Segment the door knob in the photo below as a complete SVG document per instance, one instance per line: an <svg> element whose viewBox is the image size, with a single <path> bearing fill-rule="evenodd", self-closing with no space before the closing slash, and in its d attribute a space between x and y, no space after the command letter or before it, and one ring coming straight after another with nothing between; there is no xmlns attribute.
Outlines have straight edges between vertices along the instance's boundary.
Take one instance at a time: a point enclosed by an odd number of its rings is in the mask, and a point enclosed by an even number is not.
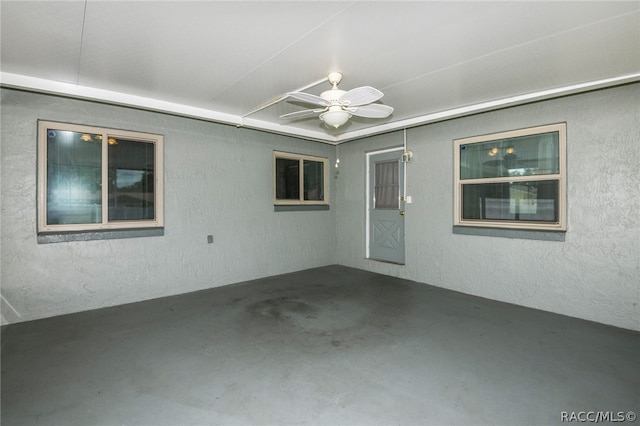
<svg viewBox="0 0 640 426"><path fill-rule="evenodd" d="M402 210L398 213L402 216L406 215L405 214L405 211L403 210Z"/></svg>

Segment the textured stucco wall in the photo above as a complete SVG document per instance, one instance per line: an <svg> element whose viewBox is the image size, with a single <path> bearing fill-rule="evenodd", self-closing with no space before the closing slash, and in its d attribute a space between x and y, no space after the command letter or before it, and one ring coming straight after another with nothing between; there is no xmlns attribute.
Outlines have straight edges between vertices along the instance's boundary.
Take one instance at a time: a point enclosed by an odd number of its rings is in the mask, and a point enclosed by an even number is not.
<svg viewBox="0 0 640 426"><path fill-rule="evenodd" d="M337 188L338 222L338 257L341 264L409 279L480 296L640 331L640 127L640 84L635 84L547 101L414 128L407 131L407 147L415 153L413 163L409 164L407 174L408 195L413 196L413 203L406 207L406 266L401 266L365 260L365 152L403 144L403 132L395 132L344 144L338 148L341 168ZM564 242L527 240L453 234L453 139L557 122L567 122L568 212L568 231Z"/></svg>
<svg viewBox="0 0 640 426"><path fill-rule="evenodd" d="M335 158L334 147L271 134L137 110L10 90L2 90L0 257L0 286L4 300L2 304L3 323L28 320L192 291L307 268L338 263L495 299L632 329L640 330L640 105L640 85L636 84L507 109L407 130L408 148L414 152L414 162L408 166L408 194L414 198L406 214L406 266L401 266L365 260L365 152L403 145L402 131L339 145L340 169L336 179L331 178L331 211L272 212L272 150L292 151ZM165 236L36 245L36 122L38 118L165 134ZM511 239L452 234L453 138L566 121L568 128L568 231L564 242ZM206 244L207 234L214 234L215 244Z"/></svg>
<svg viewBox="0 0 640 426"><path fill-rule="evenodd" d="M182 293L283 273L336 263L335 244L335 207L328 211L274 212L272 198L272 153L274 149L328 157L332 165L335 147L328 145L234 127L120 107L11 90L2 90L1 187L1 282L3 323L29 320ZM157 237L36 244L36 136L38 119L42 119L165 134L165 236ZM215 244L207 244L207 234L213 234Z"/></svg>

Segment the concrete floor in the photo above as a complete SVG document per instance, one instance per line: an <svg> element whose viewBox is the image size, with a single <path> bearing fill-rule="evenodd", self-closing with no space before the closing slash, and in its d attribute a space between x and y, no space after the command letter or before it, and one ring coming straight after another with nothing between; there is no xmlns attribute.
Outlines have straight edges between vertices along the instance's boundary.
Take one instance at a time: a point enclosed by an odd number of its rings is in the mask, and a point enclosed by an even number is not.
<svg viewBox="0 0 640 426"><path fill-rule="evenodd" d="M534 425L561 424L562 413L601 411L616 413L640 410L640 333L478 298L404 280L338 266L330 266L168 298L7 326L2 329L1 425L277 425L300 424L354 425Z"/></svg>

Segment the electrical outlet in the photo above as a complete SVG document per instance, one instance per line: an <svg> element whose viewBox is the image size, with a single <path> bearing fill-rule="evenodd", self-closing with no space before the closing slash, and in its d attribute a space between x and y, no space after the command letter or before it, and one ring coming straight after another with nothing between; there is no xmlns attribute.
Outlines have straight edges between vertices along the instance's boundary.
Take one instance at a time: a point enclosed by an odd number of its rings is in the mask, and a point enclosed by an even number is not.
<svg viewBox="0 0 640 426"><path fill-rule="evenodd" d="M207 242L208 244L212 244L213 242L213 235L208 235L207 238Z"/></svg>

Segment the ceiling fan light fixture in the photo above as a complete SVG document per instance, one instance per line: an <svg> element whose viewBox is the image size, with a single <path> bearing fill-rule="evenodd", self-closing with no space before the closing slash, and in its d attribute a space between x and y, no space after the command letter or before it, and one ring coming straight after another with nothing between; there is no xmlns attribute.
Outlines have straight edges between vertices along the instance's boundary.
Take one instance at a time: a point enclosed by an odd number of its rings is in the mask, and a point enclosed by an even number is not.
<svg viewBox="0 0 640 426"><path fill-rule="evenodd" d="M348 121L351 116L351 114L341 109L340 110L332 111L330 110L321 114L320 118L326 125L334 128L338 128L343 125Z"/></svg>
<svg viewBox="0 0 640 426"><path fill-rule="evenodd" d="M343 75L337 72L331 72L328 77L328 81L332 85L332 89L322 92L320 96L303 92L288 92L287 97L313 105L317 108L297 111L279 116L289 119L306 117L317 114L327 127L338 128L346 123L353 116L368 118L386 118L393 112L393 108L388 106L374 103L384 96L381 91L369 86L364 86L346 91L337 88Z"/></svg>

